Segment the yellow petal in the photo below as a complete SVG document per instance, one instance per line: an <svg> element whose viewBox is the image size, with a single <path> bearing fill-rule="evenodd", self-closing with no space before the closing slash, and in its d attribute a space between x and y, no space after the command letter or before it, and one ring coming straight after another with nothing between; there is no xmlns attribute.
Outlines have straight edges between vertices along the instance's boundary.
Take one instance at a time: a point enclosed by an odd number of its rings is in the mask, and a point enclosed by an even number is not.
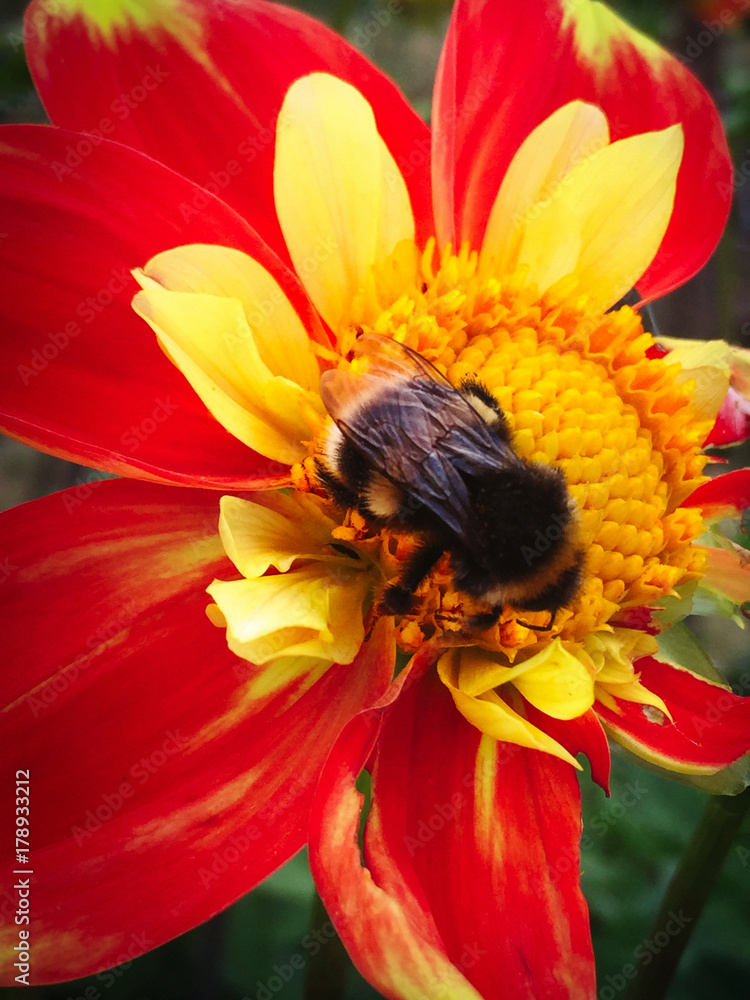
<svg viewBox="0 0 750 1000"><path fill-rule="evenodd" d="M590 673L578 658L565 649L560 639L556 638L539 653L518 667L519 674L513 680L513 684L529 702L541 711L555 719L568 720L579 717L591 708L594 702L594 682Z"/></svg>
<svg viewBox="0 0 750 1000"><path fill-rule="evenodd" d="M538 206L550 198L575 165L609 144L609 130L606 117L599 107L580 101L573 101L559 109L533 130L517 151L504 178L490 214L481 254L493 258L493 265L497 271L515 271L524 224L538 211Z"/></svg>
<svg viewBox="0 0 750 1000"><path fill-rule="evenodd" d="M364 639L362 605L369 585L366 573L352 571L329 574L314 566L253 580L214 581L207 589L227 622L227 641L231 652L256 664L262 664L281 657L294 656L317 657L340 663L349 663L354 659Z"/></svg>
<svg viewBox="0 0 750 1000"><path fill-rule="evenodd" d="M465 694L458 686L462 650L455 650L442 656L438 662L438 671L442 681L446 684L457 708L466 719L480 731L493 738L552 754L580 769L580 765L564 747L517 713L493 690L478 697Z"/></svg>
<svg viewBox="0 0 750 1000"><path fill-rule="evenodd" d="M629 683L617 684L602 684L601 688L608 694L619 699L657 708L667 718L672 722L672 716L664 701L658 696L644 687L638 679L632 679Z"/></svg>
<svg viewBox="0 0 750 1000"><path fill-rule="evenodd" d="M464 694L474 697L479 696L507 682L513 675L513 668L499 662L484 650L474 647L469 647L461 652L459 665L457 669L456 684Z"/></svg>
<svg viewBox="0 0 750 1000"><path fill-rule="evenodd" d="M565 648L561 640L556 638L537 654L512 667L497 662L491 655L480 649L469 649L462 651L456 679L457 686L463 694L473 697L481 697L504 684L511 683L533 705L551 717L563 720L575 719L589 710L594 702L593 670Z"/></svg>
<svg viewBox="0 0 750 1000"><path fill-rule="evenodd" d="M311 432L303 414L320 405L319 397L286 378L272 373L262 360L239 300L202 294L168 291L146 276L139 276L144 289L137 294L133 303L134 310L150 324L167 354L187 379L210 411L227 430L251 449L272 459L289 464L304 458L307 452L302 442L310 438Z"/></svg>
<svg viewBox="0 0 750 1000"><path fill-rule="evenodd" d="M608 685L629 683L633 678L634 674L632 664L628 663L621 663L614 660L608 660L606 663L596 675L597 682Z"/></svg>
<svg viewBox="0 0 750 1000"><path fill-rule="evenodd" d="M314 497L296 494L289 496L279 492L259 494L252 502L232 496L222 496L219 529L225 552L244 577L253 579L261 576L272 566L282 573L286 572L295 560L303 558L335 561L345 564L346 557L337 556L330 548L331 533L337 524L324 514L321 501Z"/></svg>
<svg viewBox="0 0 750 1000"><path fill-rule="evenodd" d="M732 367L732 348L723 340L702 341L659 337L656 342L671 352L665 360L668 364L676 362L681 364L683 370L677 377L676 382L681 383L691 379L696 383L693 395L693 404L699 417L706 420L714 421L725 398L729 387Z"/></svg>
<svg viewBox="0 0 750 1000"><path fill-rule="evenodd" d="M309 335L282 288L271 274L255 260L240 251L222 246L194 244L171 249L156 256L144 268L144 273L171 291L188 292L238 299L241 303L261 360L274 375L280 375L307 389L317 390L320 376L319 367L311 347Z"/></svg>
<svg viewBox="0 0 750 1000"><path fill-rule="evenodd" d="M394 160L378 133L372 107L354 87L328 74L315 73L297 80L287 92L278 121L274 181L275 201L279 220L293 263L315 306L334 331L347 319L355 295L363 287L370 268L384 260L402 240L414 239L414 221L406 185Z"/></svg>
<svg viewBox="0 0 750 1000"><path fill-rule="evenodd" d="M612 676L619 681L633 677L633 661L642 656L655 655L658 651L658 643L654 637L635 629L615 628L608 631L604 630L589 634L583 644L583 654L590 659L598 679L607 675L608 670L613 672Z"/></svg>
<svg viewBox="0 0 750 1000"><path fill-rule="evenodd" d="M525 222L518 262L530 267L529 279L543 291L565 276L573 274L578 280L578 289L590 295L593 303L604 310L612 305L637 282L654 258L664 235L672 213L676 184L684 143L681 125L675 125L662 131L645 133L620 140L598 151L575 166L546 202Z"/></svg>

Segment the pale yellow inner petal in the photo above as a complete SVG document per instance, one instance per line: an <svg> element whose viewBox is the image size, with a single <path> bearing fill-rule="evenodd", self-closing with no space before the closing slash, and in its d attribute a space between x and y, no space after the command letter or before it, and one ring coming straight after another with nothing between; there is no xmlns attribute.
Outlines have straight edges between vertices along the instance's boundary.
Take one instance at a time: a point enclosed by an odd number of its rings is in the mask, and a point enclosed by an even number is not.
<svg viewBox="0 0 750 1000"><path fill-rule="evenodd" d="M443 655L438 662L439 675L448 688L458 709L470 723L492 738L549 753L562 759L580 769L580 765L564 747L520 715L492 688L479 695L466 694L461 683L463 657L474 659L476 668L483 653L478 649L458 649ZM491 657L486 657L488 669L491 669Z"/></svg>
<svg viewBox="0 0 750 1000"><path fill-rule="evenodd" d="M632 136L602 148L576 165L548 199L525 219L517 263L529 266L529 280L545 291L563 277L574 274L580 291L590 296L590 302L605 310L634 286L655 257L671 216L684 143L681 125L675 125L662 131Z"/></svg>
<svg viewBox="0 0 750 1000"><path fill-rule="evenodd" d="M633 664L641 656L653 655L658 652L658 645L654 637L636 630L616 628L610 632L594 633L586 638L580 656L585 660L589 659L595 672L595 688L596 698L612 710L618 710L613 698L629 701L658 709L667 719L671 719L671 715L664 701L641 683Z"/></svg>
<svg viewBox="0 0 750 1000"><path fill-rule="evenodd" d="M598 107L581 101L573 101L559 109L532 131L516 152L501 185L489 217L482 248L483 255L493 258L493 267L500 272L515 271L524 226L538 210L538 206L548 200L577 164L609 144L609 130L606 116ZM552 238L557 238L562 234L554 233Z"/></svg>
<svg viewBox="0 0 750 1000"><path fill-rule="evenodd" d="M294 382L307 389L317 389L320 375L318 365L310 343L310 337L279 283L262 265L241 251L223 246L191 244L166 251L153 258L144 269L145 274L170 291L191 292L240 300L260 357L269 370Z"/></svg>
<svg viewBox="0 0 750 1000"><path fill-rule="evenodd" d="M354 659L364 639L362 604L367 592L368 580L365 573L341 570L327 574L318 564L280 574L236 581L215 581L207 589L227 623L227 639L229 647L235 654L256 664L263 664L280 657L292 656L321 657L333 662L348 663Z"/></svg>
<svg viewBox="0 0 750 1000"><path fill-rule="evenodd" d="M342 562L341 557L330 550L331 533L337 524L322 512L322 502L315 497L298 494L287 496L282 493L263 493L251 502L232 496L222 496L219 529L225 552L245 578L259 578L272 566L280 572L286 572L296 559L316 559Z"/></svg>
<svg viewBox="0 0 750 1000"><path fill-rule="evenodd" d="M311 299L334 332L347 320L354 298L363 287L370 269L384 260L400 241L414 238L414 222L405 180L378 132L371 106L354 87L328 74L315 73L297 80L287 92L278 121L274 181L275 201L280 224L294 265Z"/></svg>
<svg viewBox="0 0 750 1000"><path fill-rule="evenodd" d="M569 720L579 717L591 708L594 702L594 679L578 657L566 650L559 638L555 640L524 664L527 668L513 680L513 684L530 703L550 717L562 720Z"/></svg>
<svg viewBox="0 0 750 1000"><path fill-rule="evenodd" d="M670 352L665 361L669 363L678 362L683 370L677 377L676 382L680 383L690 380L696 382L692 401L698 417L714 422L729 389L733 352L729 344L720 340L702 341L659 337L656 341Z"/></svg>
<svg viewBox="0 0 750 1000"><path fill-rule="evenodd" d="M210 411L227 430L250 448L272 459L286 463L300 460L308 453L303 443L311 437L310 425L304 417L321 408L319 396L287 378L272 372L263 361L239 300L203 294L169 291L142 274L139 279L145 288L134 297L133 308L152 327L165 351L189 382Z"/></svg>

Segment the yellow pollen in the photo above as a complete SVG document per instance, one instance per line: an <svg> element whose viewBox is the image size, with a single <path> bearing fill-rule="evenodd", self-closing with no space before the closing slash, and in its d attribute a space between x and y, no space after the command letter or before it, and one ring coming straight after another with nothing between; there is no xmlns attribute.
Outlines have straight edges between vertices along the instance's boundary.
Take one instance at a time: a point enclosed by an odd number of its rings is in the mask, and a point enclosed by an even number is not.
<svg viewBox="0 0 750 1000"><path fill-rule="evenodd" d="M498 277L480 265L477 254L464 247L455 255L448 248L437 261L430 241L415 271L404 246L376 271L354 308L355 322L339 333L340 366L345 366L355 339L361 332L390 336L421 353L456 385L467 376L479 376L507 415L516 452L523 458L560 467L580 513L580 543L585 555L583 586L573 602L558 613L553 630L539 633L523 625L547 623L550 614L506 606L497 624L483 631L468 626L468 618L486 608L453 588L449 556L444 557L417 590L416 611L399 622L401 645L410 650L431 637L446 644L476 644L505 654L512 661L519 650L548 643L554 636L577 643L594 631L606 629L622 608L654 603L704 572L704 556L692 543L704 531L700 512L678 506L702 481L706 459L699 450L710 428L690 403L694 383L677 381L681 366L646 356L653 343L636 312L627 306L603 315L564 279L541 297L523 270ZM378 540L379 556L370 544L368 556L381 566L383 581L397 579L400 566L419 540L388 530L372 530L370 537ZM411 273L409 287L398 277Z"/></svg>

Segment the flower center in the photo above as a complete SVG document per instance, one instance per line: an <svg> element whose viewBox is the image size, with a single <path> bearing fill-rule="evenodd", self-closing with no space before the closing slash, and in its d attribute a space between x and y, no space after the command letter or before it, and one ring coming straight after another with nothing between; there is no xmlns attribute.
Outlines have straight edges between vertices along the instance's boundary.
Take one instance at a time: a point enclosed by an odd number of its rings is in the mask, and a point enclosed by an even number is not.
<svg viewBox="0 0 750 1000"><path fill-rule="evenodd" d="M637 314L627 306L602 315L564 279L542 296L528 283L525 270L499 277L466 246L457 255L447 250L436 265L431 243L415 269L412 248L403 244L377 272L356 304L354 321L340 333L340 368L350 370L353 346L362 333L390 337L422 355L455 386L478 377L505 414L514 451L522 460L559 468L576 509L576 544L584 554L580 586L549 623L552 614L508 601L493 623L487 603L457 588L450 545L415 588L413 605L396 618L402 646L410 651L432 637L446 644L478 644L513 658L520 649L548 642L554 635L574 642L608 626L621 609L653 603L703 573L704 555L692 543L704 530L699 512L678 506L703 480L704 457L699 449L709 429L697 416L691 403L692 383L676 381L681 367L648 355L654 343ZM418 531L368 522L357 510L348 510L339 537L367 555L380 570L383 585L398 578L423 542ZM525 559L541 573L560 573L549 553L554 551L560 528L537 529ZM314 466L310 460L295 469L296 483L309 483ZM321 455L330 423L313 445L315 455Z"/></svg>

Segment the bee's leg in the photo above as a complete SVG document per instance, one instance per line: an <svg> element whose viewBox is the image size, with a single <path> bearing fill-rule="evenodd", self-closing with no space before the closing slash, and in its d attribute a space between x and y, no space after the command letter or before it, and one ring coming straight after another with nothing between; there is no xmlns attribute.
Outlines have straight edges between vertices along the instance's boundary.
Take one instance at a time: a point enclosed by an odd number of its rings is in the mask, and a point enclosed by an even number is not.
<svg viewBox="0 0 750 1000"><path fill-rule="evenodd" d="M387 613L398 615L406 614L411 610L414 599L414 591L444 553L443 546L427 544L415 552L408 563L398 583L393 584L386 588L380 607Z"/></svg>
<svg viewBox="0 0 750 1000"><path fill-rule="evenodd" d="M468 622L469 627L481 630L489 629L496 624L503 610L503 605L494 605L490 611L476 614L469 617Z"/></svg>
<svg viewBox="0 0 750 1000"><path fill-rule="evenodd" d="M524 627L537 632L548 632L553 628L556 616L559 609L554 609L551 613L550 620L546 625L542 626L534 625L521 620L517 619L518 624Z"/></svg>

